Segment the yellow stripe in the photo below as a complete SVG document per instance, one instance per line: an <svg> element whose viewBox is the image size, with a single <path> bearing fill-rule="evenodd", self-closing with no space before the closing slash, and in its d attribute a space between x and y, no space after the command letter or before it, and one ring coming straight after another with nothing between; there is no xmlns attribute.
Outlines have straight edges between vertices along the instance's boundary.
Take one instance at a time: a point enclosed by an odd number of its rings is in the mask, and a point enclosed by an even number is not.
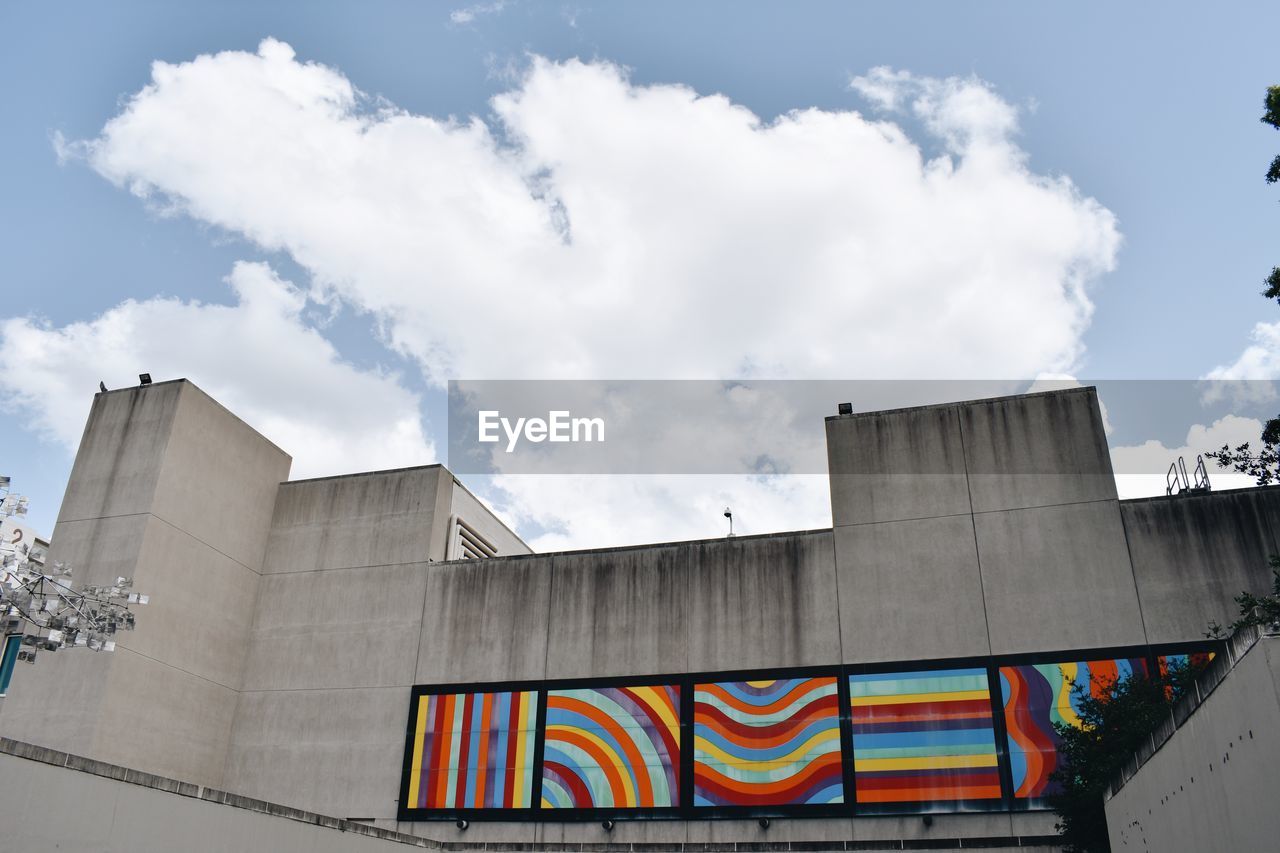
<svg viewBox="0 0 1280 853"><path fill-rule="evenodd" d="M760 689L768 688L777 682L775 680L755 680L755 681L744 682L753 688Z"/></svg>
<svg viewBox="0 0 1280 853"><path fill-rule="evenodd" d="M624 802L616 802L612 804L617 807L634 807L639 805L639 799L629 772L625 756L619 756L613 747L588 729L562 725L548 725L546 728L547 740L551 740L550 735L566 732L585 738L595 744L605 755L610 757L612 765L619 769L619 774L622 780L626 798Z"/></svg>
<svg viewBox="0 0 1280 853"><path fill-rule="evenodd" d="M647 705L655 710L666 727L677 735L676 739L678 743L679 721L668 707L665 693L653 687L632 687L632 692L645 699Z"/></svg>
<svg viewBox="0 0 1280 853"><path fill-rule="evenodd" d="M1075 663L1068 663L1059 665L1063 676L1063 682L1057 700L1057 709L1059 714L1065 722L1077 728L1083 728L1082 723L1071 705L1071 694L1074 687L1074 683L1078 676L1079 665Z"/></svg>
<svg viewBox="0 0 1280 853"><path fill-rule="evenodd" d="M513 808L523 807L522 795L524 786L525 744L525 734L528 730L528 701L529 693L516 693L512 698L519 703L518 731L509 733L509 736L515 736L517 740L514 771L512 775L513 793Z"/></svg>
<svg viewBox="0 0 1280 853"><path fill-rule="evenodd" d="M410 770L409 807L416 808L418 801L426 720L428 715L428 707L429 697L423 695L419 700L415 729L414 750Z"/></svg>
<svg viewBox="0 0 1280 853"><path fill-rule="evenodd" d="M989 692L985 690L943 692L873 696L851 697L851 705L856 707L864 706L889 705L953 701L982 700L989 699Z"/></svg>
<svg viewBox="0 0 1280 853"><path fill-rule="evenodd" d="M839 740L839 730L833 728L816 734L789 753L773 758L762 760L743 759L729 754L716 745L701 737L695 738L695 750L710 755L726 765L741 769L759 769L762 764L779 766L803 760L818 751L817 747L828 741Z"/></svg>
<svg viewBox="0 0 1280 853"><path fill-rule="evenodd" d="M904 770L961 768L982 767L997 767L997 759L995 755L959 755L951 756L869 759L854 759L855 771Z"/></svg>

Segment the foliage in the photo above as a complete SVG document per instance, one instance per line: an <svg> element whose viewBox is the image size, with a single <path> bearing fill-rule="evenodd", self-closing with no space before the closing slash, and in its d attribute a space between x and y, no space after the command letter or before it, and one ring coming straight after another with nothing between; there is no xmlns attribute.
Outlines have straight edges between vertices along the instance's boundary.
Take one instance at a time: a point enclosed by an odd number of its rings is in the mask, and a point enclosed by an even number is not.
<svg viewBox="0 0 1280 853"><path fill-rule="evenodd" d="M1234 598L1239 608L1239 617L1225 628L1216 621L1210 622L1205 636L1212 638L1219 639L1229 635L1242 628L1261 625L1271 625L1280 622L1280 556L1270 555L1269 562L1273 577L1271 594L1258 596L1246 591L1242 592Z"/></svg>
<svg viewBox="0 0 1280 853"><path fill-rule="evenodd" d="M1143 741L1169 713L1171 705L1189 688L1199 670L1188 664L1172 664L1167 673L1148 676L1138 673L1103 686L1098 696L1092 694L1089 683L1074 683L1072 688L1082 728L1055 722L1060 743L1058 749L1058 767L1049 778L1061 785L1061 792L1048 799L1059 819L1056 825L1067 853L1110 853L1103 797L1110 782Z"/></svg>
<svg viewBox="0 0 1280 853"><path fill-rule="evenodd" d="M1262 450L1258 453L1252 453L1250 443L1246 442L1233 449L1225 443L1219 451L1206 453L1205 456L1216 461L1220 468L1232 468L1236 471L1253 477L1260 487L1280 482L1280 417L1269 419L1265 425L1261 436Z"/></svg>
<svg viewBox="0 0 1280 853"><path fill-rule="evenodd" d="M1264 102L1265 112L1260 121L1280 130L1280 86L1269 86ZM1273 267L1271 273L1265 280L1266 285L1263 295L1269 299L1280 299L1280 267ZM1280 155L1277 155L1271 163L1265 177L1268 183L1275 183L1280 181Z"/></svg>

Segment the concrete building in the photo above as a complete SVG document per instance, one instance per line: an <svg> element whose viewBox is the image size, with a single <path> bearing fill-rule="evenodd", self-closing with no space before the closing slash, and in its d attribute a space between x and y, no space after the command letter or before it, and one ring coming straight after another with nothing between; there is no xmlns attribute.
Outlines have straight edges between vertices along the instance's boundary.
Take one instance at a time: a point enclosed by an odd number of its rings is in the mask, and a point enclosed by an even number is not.
<svg viewBox="0 0 1280 853"><path fill-rule="evenodd" d="M0 733L8 738L235 794L440 840L527 843L807 843L895 850L909 843L1015 849L1052 843L1053 816L1036 808L1048 770L1015 708L1022 685L1044 690L1061 672L1125 671L1200 650L1204 624L1232 613L1235 593L1269 585L1268 554L1280 553L1280 489L1255 489L1133 501L1118 500L1096 393L1082 389L833 417L826 420L833 526L823 530L536 555L440 466L288 482L289 457L186 380L97 394L52 540L53 556L78 568L77 583L130 574L153 599L113 658L71 652L19 672L0 712ZM664 802L632 775L639 806L554 808L547 703L577 690L627 690L670 699L672 755L653 771L671 781ZM715 761L700 753L714 738L700 698L719 691L759 692L792 681L834 698L809 705L801 722L820 733L799 760L833 766L830 784L807 800L735 799L714 783ZM490 702L525 702L528 753L512 762L472 756L437 778L426 720L440 702L461 720L464 697L477 718ZM919 725L895 726L914 684L948 706ZM484 807L500 773L523 786L524 808ZM453 792L460 768L489 768L474 790ZM718 769L744 782L754 772L743 757ZM962 716L968 742L934 735ZM607 768L586 779L576 797L591 794Z"/></svg>
<svg viewBox="0 0 1280 853"><path fill-rule="evenodd" d="M1108 831L1114 851L1161 851L1165 853L1235 853L1239 851L1272 851L1280 844L1280 813L1275 806L1275 778L1280 759L1280 637L1277 625L1264 632L1255 627L1243 630L1227 644L1227 652L1199 677L1194 689L1181 700L1113 785L1106 804Z"/></svg>

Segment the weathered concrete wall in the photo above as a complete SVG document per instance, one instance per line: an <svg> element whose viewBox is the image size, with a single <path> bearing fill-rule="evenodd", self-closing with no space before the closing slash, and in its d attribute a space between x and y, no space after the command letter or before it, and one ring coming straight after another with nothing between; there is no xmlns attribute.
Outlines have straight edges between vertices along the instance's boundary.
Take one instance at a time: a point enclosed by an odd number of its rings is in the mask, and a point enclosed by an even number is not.
<svg viewBox="0 0 1280 853"><path fill-rule="evenodd" d="M266 548L262 582L250 631L243 686L226 761L225 787L245 795L284 802L343 817L385 817L393 813L398 784L385 769L401 762L408 697L405 686L412 683L418 654L429 560L442 558L453 477L437 466L282 483Z"/></svg>
<svg viewBox="0 0 1280 853"><path fill-rule="evenodd" d="M828 418L827 430L837 571L846 662L917 659L1143 643L1144 634L1097 397L1090 388L1068 391Z"/></svg>
<svg viewBox="0 0 1280 853"><path fill-rule="evenodd" d="M1113 851L1160 851L1164 853L1228 853L1276 850L1280 834L1280 811L1276 807L1275 781L1280 755L1280 639L1261 639L1145 764L1106 803L1108 829Z"/></svg>
<svg viewBox="0 0 1280 853"><path fill-rule="evenodd" d="M1239 612L1232 598L1245 589L1260 595L1271 590L1272 576L1267 557L1280 553L1280 486L1126 501L1121 506L1147 633L1151 643L1195 638L1211 620L1227 625Z"/></svg>
<svg viewBox="0 0 1280 853"><path fill-rule="evenodd" d="M396 853L439 846L423 839L408 839L315 815L227 797L223 793L133 771L6 742L0 766L0 853L59 850L88 853L169 853L179 850L195 853L262 850L304 853Z"/></svg>
<svg viewBox="0 0 1280 853"><path fill-rule="evenodd" d="M156 605L138 610L136 632L119 635L117 652L109 655L76 650L42 654L37 666L19 668L0 716L0 731L8 736L202 784L221 783L276 485L287 476L291 458L187 381L181 380L96 395L52 540L51 557L74 566L75 583L111 583L119 575L134 577L136 588L151 595Z"/></svg>

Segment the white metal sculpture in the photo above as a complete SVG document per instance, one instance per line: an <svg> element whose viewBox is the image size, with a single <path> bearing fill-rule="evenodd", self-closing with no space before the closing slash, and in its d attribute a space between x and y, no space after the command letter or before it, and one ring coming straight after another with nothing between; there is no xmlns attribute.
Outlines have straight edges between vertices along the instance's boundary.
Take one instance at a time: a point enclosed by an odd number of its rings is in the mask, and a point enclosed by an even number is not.
<svg viewBox="0 0 1280 853"><path fill-rule="evenodd" d="M22 645L16 659L33 664L39 651L51 652L64 648L86 648L96 651L114 651L116 632L134 629L135 619L129 605L147 605L149 596L132 591L132 579L119 577L110 586L87 586L77 589L72 586L70 568L58 560L47 566L33 558L32 543L0 543L0 627L5 635L22 635ZM10 494L10 478L0 476L0 517L26 516L29 499Z"/></svg>

